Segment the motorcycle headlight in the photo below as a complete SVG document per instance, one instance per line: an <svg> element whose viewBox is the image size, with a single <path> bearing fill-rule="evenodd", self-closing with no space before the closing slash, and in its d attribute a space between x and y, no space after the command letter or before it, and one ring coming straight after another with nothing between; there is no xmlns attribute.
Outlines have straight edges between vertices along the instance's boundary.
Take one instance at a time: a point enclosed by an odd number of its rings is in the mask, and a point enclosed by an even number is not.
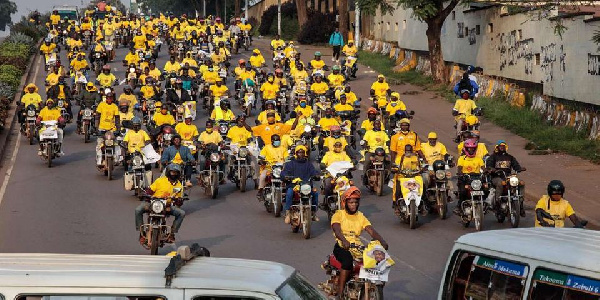
<svg viewBox="0 0 600 300"><path fill-rule="evenodd" d="M210 160L213 162L218 162L219 160L219 154L217 153L212 153L210 156Z"/></svg>
<svg viewBox="0 0 600 300"><path fill-rule="evenodd" d="M246 158L248 154L248 149L246 148L240 148L239 153L238 152L239 157L244 158Z"/></svg>
<svg viewBox="0 0 600 300"><path fill-rule="evenodd" d="M474 180L471 182L471 186L473 190L481 190L482 184L481 180Z"/></svg>
<svg viewBox="0 0 600 300"><path fill-rule="evenodd" d="M282 170L281 168L273 168L272 173L273 177L276 178L280 178Z"/></svg>
<svg viewBox="0 0 600 300"><path fill-rule="evenodd" d="M131 73L135 73L136 71L136 69L134 68L130 68L129 71Z"/></svg>
<svg viewBox="0 0 600 300"><path fill-rule="evenodd" d="M164 209L164 204L159 200L155 200L157 201L153 201L151 205L152 211L157 214L160 213L162 213Z"/></svg>
<svg viewBox="0 0 600 300"><path fill-rule="evenodd" d="M27 116L30 117L34 117L36 113L34 110L28 110L27 112Z"/></svg>
<svg viewBox="0 0 600 300"><path fill-rule="evenodd" d="M221 125L219 128L220 133L225 134L227 133L228 129L229 128L225 125Z"/></svg>
<svg viewBox="0 0 600 300"><path fill-rule="evenodd" d="M93 113L92 110L88 109L86 109L85 111L84 109L83 115L86 117L91 117Z"/></svg>
<svg viewBox="0 0 600 300"><path fill-rule="evenodd" d="M96 58L100 58L101 56L101 55L98 51L95 55Z"/></svg>
<svg viewBox="0 0 600 300"><path fill-rule="evenodd" d="M510 186L515 187L519 185L519 179L516 177L510 177L509 182Z"/></svg>
<svg viewBox="0 0 600 300"><path fill-rule="evenodd" d="M182 114L185 112L184 107L182 106L178 106L177 109L177 113Z"/></svg>
<svg viewBox="0 0 600 300"><path fill-rule="evenodd" d="M312 189L310 185L306 184L305 184L300 187L300 193L303 195L309 195L311 193Z"/></svg>
<svg viewBox="0 0 600 300"><path fill-rule="evenodd" d="M64 105L64 101L63 100L59 100L57 104L57 106L62 108Z"/></svg>
<svg viewBox="0 0 600 300"><path fill-rule="evenodd" d="M133 166L139 167L143 165L143 161L142 157L138 156L137 156L133 158L132 162Z"/></svg>
<svg viewBox="0 0 600 300"><path fill-rule="evenodd" d="M435 175L436 179L441 180L445 178L446 176L445 171L443 170L437 170L435 173Z"/></svg>
<svg viewBox="0 0 600 300"><path fill-rule="evenodd" d="M163 139L169 141L171 140L172 136L170 133L166 133L163 135Z"/></svg>
<svg viewBox="0 0 600 300"><path fill-rule="evenodd" d="M253 88L251 87L249 87L248 86L247 91L251 93L252 91L253 93Z"/></svg>

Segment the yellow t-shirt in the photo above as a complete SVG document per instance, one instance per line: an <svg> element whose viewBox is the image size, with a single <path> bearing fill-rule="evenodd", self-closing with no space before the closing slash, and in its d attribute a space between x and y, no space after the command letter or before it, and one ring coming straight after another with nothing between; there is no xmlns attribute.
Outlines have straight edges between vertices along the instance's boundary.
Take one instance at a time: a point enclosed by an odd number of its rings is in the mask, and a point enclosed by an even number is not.
<svg viewBox="0 0 600 300"><path fill-rule="evenodd" d="M150 138L149 136L145 131L141 130L140 129L137 133L133 130L128 130L124 138L123 137L123 142L126 142L128 147L128 153L132 153L136 151L141 151L141 149L145 146L146 142L150 142Z"/></svg>
<svg viewBox="0 0 600 300"><path fill-rule="evenodd" d="M376 131L370 130L365 133L365 134L363 138L367 143L369 147L369 152L374 152L377 148L381 147L382 148L387 152L385 153L389 153L389 150L386 144L389 140L389 138L386 132L382 130L380 131Z"/></svg>
<svg viewBox="0 0 600 300"><path fill-rule="evenodd" d="M348 56L355 56L358 51L357 47L353 45L352 47L347 46L349 45L344 45L344 47L342 49L342 53L343 53Z"/></svg>
<svg viewBox="0 0 600 300"><path fill-rule="evenodd" d="M135 49L145 49L145 44L146 40L145 36L141 35L137 36L137 35L133 37L133 40Z"/></svg>
<svg viewBox="0 0 600 300"><path fill-rule="evenodd" d="M277 49L279 47L284 47L285 43L285 41L281 39L277 40L272 40L271 42L271 46L274 48L272 49Z"/></svg>
<svg viewBox="0 0 600 300"><path fill-rule="evenodd" d="M202 142L206 144L218 144L222 142L222 138L220 134L216 131L209 133L205 131L200 134L198 141Z"/></svg>
<svg viewBox="0 0 600 300"><path fill-rule="evenodd" d="M39 117L41 118L41 121L57 121L61 116L61 111L57 108L49 109L48 107L44 107L40 112L38 116Z"/></svg>
<svg viewBox="0 0 600 300"><path fill-rule="evenodd" d="M488 154L488 152L487 148L484 143L478 142L476 152L476 157L478 157L482 159ZM459 155L463 155L463 153L462 151L464 147L464 142L461 142L457 147Z"/></svg>
<svg viewBox="0 0 600 300"><path fill-rule="evenodd" d="M332 87L342 86L345 80L344 76L340 74L334 74L332 73L328 75L327 78L329 81L329 85Z"/></svg>
<svg viewBox="0 0 600 300"><path fill-rule="evenodd" d="M377 81L373 83L371 87L375 92L375 96L385 96L387 92L388 89L389 91L389 86L387 82L385 82L381 83Z"/></svg>
<svg viewBox="0 0 600 300"><path fill-rule="evenodd" d="M421 142L418 138L417 134L414 132L410 132L405 135L400 132L392 136L390 146L390 150L397 153L396 158L396 164L400 163L399 162L399 158L405 153L405 145L409 145L413 146L413 151L415 152L421 149Z"/></svg>
<svg viewBox="0 0 600 300"><path fill-rule="evenodd" d="M220 86L220 87L216 85L211 85L209 89L211 91L212 91L214 97L220 97L226 95L227 91L228 93L228 88L224 84Z"/></svg>
<svg viewBox="0 0 600 300"><path fill-rule="evenodd" d="M101 102L96 109L96 112L100 114L100 118L99 127L100 130L115 130L116 128L115 121L115 117L119 115L119 111L117 106L113 103L109 104L105 102Z"/></svg>
<svg viewBox="0 0 600 300"><path fill-rule="evenodd" d="M478 157L475 157L471 158L463 155L459 159L457 163L457 167L462 167L462 173L466 174L470 174L474 173L478 174L482 171L481 170L485 165L482 159Z"/></svg>
<svg viewBox="0 0 600 300"><path fill-rule="evenodd" d="M266 124L268 123L267 114L269 112L274 112L275 114L275 118L276 122L280 122L281 121L281 117L277 111L273 110L264 110L266 111L261 111L257 117L257 121L258 120L260 124Z"/></svg>
<svg viewBox="0 0 600 300"><path fill-rule="evenodd" d="M402 160L402 156L398 159L397 160L399 166L400 166L401 170L418 170L420 167L419 159L418 155L414 154L411 156L404 156Z"/></svg>
<svg viewBox="0 0 600 300"><path fill-rule="evenodd" d="M362 245L360 238L361 233L366 227L371 226L370 221L364 216L362 212L358 211L353 215L349 214L343 209L337 211L332 217L331 221L331 225L336 224L340 224L342 234L351 244ZM336 238L339 245L342 246L341 241Z"/></svg>
<svg viewBox="0 0 600 300"><path fill-rule="evenodd" d="M155 122L156 126L160 126L166 124L173 125L176 123L173 116L168 113L165 115L159 112L156 112L153 117L153 121Z"/></svg>
<svg viewBox="0 0 600 300"><path fill-rule="evenodd" d="M347 111L354 111L354 106L349 104L343 104L339 103L335 105L334 104L334 109L336 112Z"/></svg>
<svg viewBox="0 0 600 300"><path fill-rule="evenodd" d="M188 125L184 123L180 123L175 126L175 130L182 138L182 140L187 141L192 141L195 136L199 136L199 133L197 128L196 125L192 124Z"/></svg>
<svg viewBox="0 0 600 300"><path fill-rule="evenodd" d="M32 93L26 92L28 93L24 93L21 99L21 103L23 103L24 107L26 107L32 104L39 108L42 101L41 96L36 92Z"/></svg>
<svg viewBox="0 0 600 300"><path fill-rule="evenodd" d="M328 148L331 150L333 149L336 142L340 142L342 144L342 148L346 147L348 144L348 143L345 137L343 137L335 138L331 136L324 138L323 146Z"/></svg>
<svg viewBox="0 0 600 300"><path fill-rule="evenodd" d="M329 88L329 86L324 82L322 82L318 83L316 82L312 84L311 83L310 90L316 94L325 94Z"/></svg>
<svg viewBox="0 0 600 300"><path fill-rule="evenodd" d="M172 63L169 61L167 61L163 69L165 72L169 73L173 72L177 73L181 68L181 65L177 62Z"/></svg>
<svg viewBox="0 0 600 300"><path fill-rule="evenodd" d="M345 151L338 153L334 151L328 151L324 156L321 162L327 166L329 166L333 163L335 162L346 161L350 162L351 160L350 158Z"/></svg>
<svg viewBox="0 0 600 300"><path fill-rule="evenodd" d="M271 145L271 137L273 134L277 134L281 136L290 132L292 126L280 123L275 123L271 125L267 124L262 124L251 128L255 136L260 136L263 141L266 145Z"/></svg>
<svg viewBox="0 0 600 300"><path fill-rule="evenodd" d="M443 160L445 155L447 154L447 150L445 146L441 143L440 142L436 142L435 146L431 146L428 142L426 143L421 143L421 150L426 159L427 163L431 165L437 160Z"/></svg>
<svg viewBox="0 0 600 300"><path fill-rule="evenodd" d="M287 157L288 153L287 148L283 147L284 146L275 147L270 144L266 144L260 152L260 155L263 156L269 165L272 165L279 162L279 163L283 163Z"/></svg>
<svg viewBox="0 0 600 300"><path fill-rule="evenodd" d="M218 72L216 70L210 71L207 70L202 72L202 76L205 81L212 85L214 85L219 76Z"/></svg>
<svg viewBox="0 0 600 300"><path fill-rule="evenodd" d="M269 100L274 99L275 99L279 90L279 86L275 83L265 82L261 87L260 91L263 92L263 99Z"/></svg>
<svg viewBox="0 0 600 300"><path fill-rule="evenodd" d="M97 76L97 79L99 83L102 87L109 87L113 84L116 79L116 77L111 73L110 73L107 75L103 73L102 73Z"/></svg>
<svg viewBox="0 0 600 300"><path fill-rule="evenodd" d="M390 116L395 114L396 112L400 110L404 111L406 110L406 106L403 101L400 101L400 100L396 102L389 102L385 108L386 112L388 112Z"/></svg>
<svg viewBox="0 0 600 300"><path fill-rule="evenodd" d="M235 120L235 116L233 112L229 109L230 110L225 111L219 107L215 107L211 113L211 119L218 121L222 120L231 121Z"/></svg>
<svg viewBox="0 0 600 300"><path fill-rule="evenodd" d="M249 59L251 66L257 68L262 66L265 62L265 60L263 56L261 55L252 55Z"/></svg>
<svg viewBox="0 0 600 300"><path fill-rule="evenodd" d="M318 122L318 124L321 128L322 130L329 131L331 126L337 125L339 126L340 124L338 120L334 118L321 118Z"/></svg>
<svg viewBox="0 0 600 300"><path fill-rule="evenodd" d="M470 99L466 100L462 99L457 99L455 105L453 109L457 111L458 111L459 115L463 113L466 117L472 115L472 110L476 108L478 108L477 107L474 101Z"/></svg>
<svg viewBox="0 0 600 300"><path fill-rule="evenodd" d="M565 219L569 217L575 213L572 207L568 201L562 198L558 201L552 201L548 195L544 195L538 202L535 209L542 209L552 215L553 220L546 219L546 222L553 224L558 228L564 227L564 223ZM535 227L541 227L538 220L536 218Z"/></svg>
<svg viewBox="0 0 600 300"><path fill-rule="evenodd" d="M312 60L310 61L310 65L311 65L313 69L322 69L325 65L325 63L322 59L318 61L316 60Z"/></svg>
<svg viewBox="0 0 600 300"><path fill-rule="evenodd" d="M226 137L230 139L232 144L235 144L241 146L247 146L248 142L248 138L249 140L252 136L252 133L245 128L245 127L234 126L229 129L229 130Z"/></svg>
<svg viewBox="0 0 600 300"><path fill-rule="evenodd" d="M365 129L366 131L373 130L373 122L371 120L367 119L361 123L361 129ZM384 127L382 122L380 121L379 121L381 125L382 131Z"/></svg>
<svg viewBox="0 0 600 300"><path fill-rule="evenodd" d="M181 182L178 180L176 184L172 184L167 177L163 176L159 178L154 182L150 185L150 189L154 192L153 196L158 198L177 197L183 197L183 187ZM174 189L179 187L180 191L178 194L174 194Z"/></svg>

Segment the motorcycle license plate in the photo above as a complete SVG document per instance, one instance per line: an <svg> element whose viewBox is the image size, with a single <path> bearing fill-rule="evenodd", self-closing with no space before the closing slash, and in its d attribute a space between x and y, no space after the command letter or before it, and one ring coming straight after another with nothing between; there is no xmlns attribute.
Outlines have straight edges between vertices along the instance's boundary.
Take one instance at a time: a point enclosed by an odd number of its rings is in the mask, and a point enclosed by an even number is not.
<svg viewBox="0 0 600 300"><path fill-rule="evenodd" d="M484 194L484 192L482 191L471 191L470 194L474 196L483 196Z"/></svg>
<svg viewBox="0 0 600 300"><path fill-rule="evenodd" d="M44 139L49 139L58 138L58 134L57 131L48 130L41 132L41 138Z"/></svg>
<svg viewBox="0 0 600 300"><path fill-rule="evenodd" d="M36 121L36 117L27 117L27 121Z"/></svg>

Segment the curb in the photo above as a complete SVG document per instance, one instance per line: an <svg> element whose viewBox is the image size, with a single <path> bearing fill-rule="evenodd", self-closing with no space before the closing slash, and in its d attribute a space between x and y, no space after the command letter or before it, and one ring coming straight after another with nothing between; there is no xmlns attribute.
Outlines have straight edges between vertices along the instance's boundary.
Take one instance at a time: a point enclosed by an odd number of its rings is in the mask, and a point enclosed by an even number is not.
<svg viewBox="0 0 600 300"><path fill-rule="evenodd" d="M0 134L0 167L4 167L4 156L8 145L8 141L17 119L16 108L17 110L17 103L19 102L23 92L24 87L29 81L32 74L33 68L37 59L39 55L39 51L36 50L34 54L31 58L26 69L26 72L22 75L20 84L16 92L6 119L9 123ZM40 45L42 40L40 39L36 44L35 49L38 49Z"/></svg>

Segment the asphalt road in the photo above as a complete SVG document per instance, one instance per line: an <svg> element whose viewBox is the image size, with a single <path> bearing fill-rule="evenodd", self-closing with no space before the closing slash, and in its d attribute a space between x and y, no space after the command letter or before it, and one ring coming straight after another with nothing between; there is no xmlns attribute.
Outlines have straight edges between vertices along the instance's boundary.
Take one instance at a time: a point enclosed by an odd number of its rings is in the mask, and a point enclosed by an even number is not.
<svg viewBox="0 0 600 300"><path fill-rule="evenodd" d="M9 172L7 183L0 193L0 252L36 252L114 254L148 254L138 243L138 235L134 227L134 209L139 203L132 193L123 189L122 167L117 168L115 180L109 181L95 169L95 143L84 144L83 137L75 133L76 124L72 122L65 130L64 156L56 160L54 168L48 168L37 155L37 145L31 146L15 132L5 158L3 173ZM321 221L313 225L311 240L304 240L301 235L292 233L290 227L266 212L263 205L256 200L256 191L251 190L243 194L236 190L233 183L221 187L219 197L214 200L207 198L199 187L194 187L190 193L191 200L182 207L187 213L175 246L160 249L163 254L185 244L197 243L210 249L213 256L271 260L291 265L306 275L316 284L326 278L319 265L332 250L334 241L325 213L319 212ZM390 245L390 253L396 262L384 291L387 299L432 299L436 297L443 270L454 240L462 234L474 232L474 227L464 228L454 214L446 220L439 220L434 216L420 217L418 229L412 230L396 218L391 207L391 190L387 189L384 196L378 197L365 191L360 208ZM412 127L423 137L431 130L436 130L441 140L452 151L456 152L455 144L451 142L452 126L450 112L436 107L441 100L417 95L406 95L407 106L417 112ZM351 85L358 96L367 99L369 88L377 74L363 67ZM124 75L120 62L125 54L125 49L117 49L117 60L110 65L119 70L114 74L121 79ZM484 225L486 229L508 228L509 224L498 224L492 215L487 215ZM43 90L45 74L42 64L37 64L38 72L34 82ZM200 110L200 119L195 122L202 131L207 116L205 111ZM316 49L302 47L303 57L307 61ZM267 41L256 40L255 44L265 53ZM531 210L523 222L523 226L532 226ZM161 68L167 60L163 50L157 65ZM235 54L232 63L236 63L240 56ZM367 101L363 101L363 112L368 106ZM117 87L117 94L122 93L122 87ZM331 64L330 57L325 57L326 63ZM399 91L406 91L408 87L400 87ZM240 111L234 103L234 112ZM240 55L247 56L249 51Z"/></svg>

